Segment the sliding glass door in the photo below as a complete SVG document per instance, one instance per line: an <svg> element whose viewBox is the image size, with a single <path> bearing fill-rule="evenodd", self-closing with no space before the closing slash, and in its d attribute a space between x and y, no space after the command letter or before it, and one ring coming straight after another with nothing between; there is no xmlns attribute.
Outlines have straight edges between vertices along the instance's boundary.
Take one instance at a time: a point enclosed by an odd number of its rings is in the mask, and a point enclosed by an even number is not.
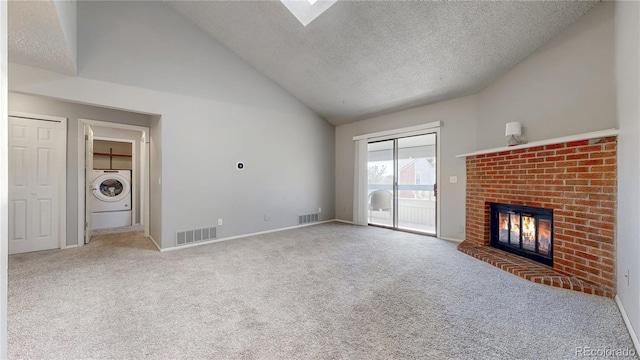
<svg viewBox="0 0 640 360"><path fill-rule="evenodd" d="M395 179L394 152L394 140L387 140L368 144L368 198L369 224L378 225L388 227L394 227L394 185Z"/></svg>
<svg viewBox="0 0 640 360"><path fill-rule="evenodd" d="M398 166L397 197L397 227L401 229L423 232L431 234L436 234L436 163L435 144L436 138L435 134L422 135L397 139L397 162Z"/></svg>
<svg viewBox="0 0 640 360"><path fill-rule="evenodd" d="M403 137L368 143L368 198L369 224L436 235L436 197L437 193L436 176L436 133Z"/></svg>

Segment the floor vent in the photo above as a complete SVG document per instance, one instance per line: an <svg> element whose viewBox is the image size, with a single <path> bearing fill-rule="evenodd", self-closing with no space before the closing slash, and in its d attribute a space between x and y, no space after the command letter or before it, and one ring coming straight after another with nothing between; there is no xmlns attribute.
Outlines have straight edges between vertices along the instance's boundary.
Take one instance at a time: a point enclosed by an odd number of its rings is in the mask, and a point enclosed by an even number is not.
<svg viewBox="0 0 640 360"><path fill-rule="evenodd" d="M198 242L214 239L217 237L216 231L216 227L212 227L210 228L206 228L194 230L181 231L176 233L176 245L178 246Z"/></svg>
<svg viewBox="0 0 640 360"><path fill-rule="evenodd" d="M310 223L317 222L319 218L319 214L317 213L313 214L301 215L298 216L298 225Z"/></svg>

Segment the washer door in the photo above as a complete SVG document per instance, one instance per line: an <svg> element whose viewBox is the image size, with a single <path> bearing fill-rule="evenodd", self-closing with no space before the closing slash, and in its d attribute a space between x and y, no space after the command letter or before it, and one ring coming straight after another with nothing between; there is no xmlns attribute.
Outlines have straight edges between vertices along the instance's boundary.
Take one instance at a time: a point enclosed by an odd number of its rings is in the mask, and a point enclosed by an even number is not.
<svg viewBox="0 0 640 360"><path fill-rule="evenodd" d="M128 179L119 174L111 173L106 173L108 174L101 175L94 181L92 189L94 196L99 200L107 202L113 202L125 199L129 195L130 189L130 184Z"/></svg>

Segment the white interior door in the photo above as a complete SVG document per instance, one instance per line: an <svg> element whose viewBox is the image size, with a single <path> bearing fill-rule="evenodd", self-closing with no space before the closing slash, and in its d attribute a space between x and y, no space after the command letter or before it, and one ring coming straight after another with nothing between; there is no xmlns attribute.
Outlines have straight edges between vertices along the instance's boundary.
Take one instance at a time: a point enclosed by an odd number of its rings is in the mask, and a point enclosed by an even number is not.
<svg viewBox="0 0 640 360"><path fill-rule="evenodd" d="M89 125L85 125L85 189L85 244L89 243L92 236L93 225L92 204L92 181L94 164L93 163L93 131Z"/></svg>
<svg viewBox="0 0 640 360"><path fill-rule="evenodd" d="M64 158L65 153L64 126L61 122L9 117L9 253L11 254L60 248L61 190L63 174L66 170Z"/></svg>

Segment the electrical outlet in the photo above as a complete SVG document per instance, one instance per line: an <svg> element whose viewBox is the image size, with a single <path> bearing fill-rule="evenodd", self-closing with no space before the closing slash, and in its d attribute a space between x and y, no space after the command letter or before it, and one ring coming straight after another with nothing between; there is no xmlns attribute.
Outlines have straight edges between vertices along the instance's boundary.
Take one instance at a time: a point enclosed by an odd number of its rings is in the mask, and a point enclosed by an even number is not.
<svg viewBox="0 0 640 360"><path fill-rule="evenodd" d="M460 224L458 232L461 234L465 233L464 232L464 227L465 226L461 225Z"/></svg>
<svg viewBox="0 0 640 360"><path fill-rule="evenodd" d="M223 224L223 219L218 219L218 223L217 221L218 226L222 226Z"/></svg>
<svg viewBox="0 0 640 360"><path fill-rule="evenodd" d="M318 209L318 213L321 213L322 212L322 208L320 206Z"/></svg>
<svg viewBox="0 0 640 360"><path fill-rule="evenodd" d="M264 221L269 221L269 218L265 213L264 217Z"/></svg>
<svg viewBox="0 0 640 360"><path fill-rule="evenodd" d="M450 176L450 183L457 183L458 181L458 180L457 176Z"/></svg>
<svg viewBox="0 0 640 360"><path fill-rule="evenodd" d="M628 268L627 270L627 274L625 276L627 280L627 286L631 285L630 284L630 273Z"/></svg>

